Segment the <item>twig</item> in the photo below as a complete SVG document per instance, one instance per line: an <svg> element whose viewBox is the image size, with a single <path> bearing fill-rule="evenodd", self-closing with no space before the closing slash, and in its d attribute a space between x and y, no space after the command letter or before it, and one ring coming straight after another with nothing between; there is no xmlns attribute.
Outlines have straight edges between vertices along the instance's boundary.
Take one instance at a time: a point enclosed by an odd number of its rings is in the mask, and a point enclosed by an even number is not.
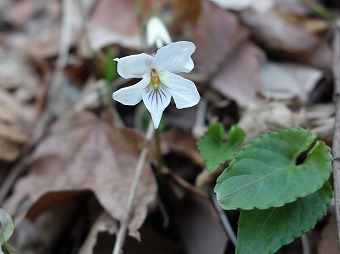
<svg viewBox="0 0 340 254"><path fill-rule="evenodd" d="M82 25L81 30L81 34L84 40L86 49L86 55L91 59L94 57L95 53L91 45L90 39L89 36L89 26L88 17L89 11L85 9L85 8L84 4L82 0L76 0L81 18Z"/></svg>
<svg viewBox="0 0 340 254"><path fill-rule="evenodd" d="M301 238L302 246L303 254L311 254L311 249L310 245L311 245L307 234L306 233L302 235Z"/></svg>
<svg viewBox="0 0 340 254"><path fill-rule="evenodd" d="M147 157L148 153L148 148L146 145L142 150L140 155L138 161L135 171L135 174L130 191L128 199L126 211L125 215L121 221L114 248L113 250L113 254L120 254L124 243L129 222L130 221L130 217L136 193L139 183L142 171L143 171ZM154 129L152 121L150 121L147 132L145 137L146 141L150 141L152 138L154 133Z"/></svg>
<svg viewBox="0 0 340 254"><path fill-rule="evenodd" d="M236 248L237 240L237 239L233 229L227 216L223 209L221 208L216 199L216 197L211 191L211 199L214 207L217 212L223 227L225 230L230 240Z"/></svg>
<svg viewBox="0 0 340 254"><path fill-rule="evenodd" d="M333 72L334 78L334 95L336 111L335 118L334 128L333 143L333 147L332 151L333 155L333 172L334 182L335 204L337 221L338 237L338 243L340 247L340 19L336 23L333 46L334 50Z"/></svg>
<svg viewBox="0 0 340 254"><path fill-rule="evenodd" d="M11 170L7 177L6 177L4 181L1 185L0 190L0 204L3 204L4 201L11 188L12 188L16 180L33 161L33 157L31 153L30 155L28 155L23 159L15 166Z"/></svg>
<svg viewBox="0 0 340 254"><path fill-rule="evenodd" d="M73 6L73 0L62 0L62 10L61 33L60 42L57 61L56 60L55 69L53 73L51 84L47 94L47 107L36 126L33 135L33 139L39 137L49 123L57 114L58 105L60 102L64 79L64 75L63 70L67 63L68 59L68 55L72 40L72 33Z"/></svg>

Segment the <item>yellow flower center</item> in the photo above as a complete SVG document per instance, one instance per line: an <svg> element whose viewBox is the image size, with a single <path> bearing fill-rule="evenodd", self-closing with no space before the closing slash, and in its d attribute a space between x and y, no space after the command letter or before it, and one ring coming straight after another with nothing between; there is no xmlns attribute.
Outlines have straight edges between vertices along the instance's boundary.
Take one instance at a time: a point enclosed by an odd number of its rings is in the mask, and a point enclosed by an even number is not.
<svg viewBox="0 0 340 254"><path fill-rule="evenodd" d="M154 88L157 89L159 86L159 81L160 83L159 76L154 68L153 70L152 68L151 75L151 80Z"/></svg>

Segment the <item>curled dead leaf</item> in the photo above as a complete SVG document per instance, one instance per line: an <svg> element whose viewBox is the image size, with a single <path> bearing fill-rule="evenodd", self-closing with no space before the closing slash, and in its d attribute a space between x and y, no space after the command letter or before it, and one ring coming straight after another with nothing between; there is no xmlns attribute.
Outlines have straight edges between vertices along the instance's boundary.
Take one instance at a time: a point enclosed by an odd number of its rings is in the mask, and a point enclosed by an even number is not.
<svg viewBox="0 0 340 254"><path fill-rule="evenodd" d="M298 127L303 122L304 118L303 114L299 112L293 112L284 102L274 101L256 100L249 104L245 110L238 124L247 134L245 142L246 144L250 140L270 130L276 130L281 128Z"/></svg>
<svg viewBox="0 0 340 254"><path fill-rule="evenodd" d="M65 115L56 123L50 135L37 147L36 158L32 166L30 173L19 180L16 185L13 193L4 206L13 214L17 214L20 209L20 205L23 201L31 210L41 202L45 203L42 207L46 208L55 202L53 195L48 198L47 194L62 192L74 192L90 190L95 194L101 204L110 215L118 221L122 219L126 211L127 199L140 151L145 143L141 135L130 129L115 127L112 115L108 113L103 113L101 118L89 112L82 112ZM140 181L129 227L130 233L136 235L138 230L145 218L147 211L147 205L154 200L157 187L154 177L150 170L144 170ZM36 210L35 215L43 211ZM26 209L25 213L31 214Z"/></svg>
<svg viewBox="0 0 340 254"><path fill-rule="evenodd" d="M310 92L314 89L320 79L322 78L323 74L321 70L314 68L306 66L296 64L288 63L280 63L268 62L262 66L261 73L262 93L266 96L270 98L279 99L291 99L297 96L303 103L307 103Z"/></svg>
<svg viewBox="0 0 340 254"><path fill-rule="evenodd" d="M247 30L242 26L240 24L236 15L230 12L225 11L209 1L202 1L202 12L198 20L192 27L190 35L184 37L187 39L195 43L197 49L193 55L193 57L195 64L195 69L201 73L208 74L216 73L223 62L239 43L247 38Z"/></svg>
<svg viewBox="0 0 340 254"><path fill-rule="evenodd" d="M0 139L0 159L6 161L13 161L18 158L18 157L20 153L20 147L19 145L1 138Z"/></svg>
<svg viewBox="0 0 340 254"><path fill-rule="evenodd" d="M331 69L332 57L331 50L327 43L327 36L325 36L329 31L330 27L329 23L323 21L311 20L304 18L300 18L290 13L273 10L264 14L251 10L247 10L240 13L240 17L242 21L249 29L252 36L258 43L269 51L269 52L277 57L294 60L303 63L311 64L314 66L324 69Z"/></svg>
<svg viewBox="0 0 340 254"><path fill-rule="evenodd" d="M21 145L25 143L28 138L28 134L35 118L35 113L33 109L20 103L13 95L5 91L0 89L0 160L11 161L17 159L20 153Z"/></svg>
<svg viewBox="0 0 340 254"><path fill-rule="evenodd" d="M178 25L182 26L186 24L192 24L196 22L199 17L201 13L202 5L203 0L174 0L172 4L172 15L175 23L178 28Z"/></svg>
<svg viewBox="0 0 340 254"><path fill-rule="evenodd" d="M228 241L228 238L209 199L209 197L197 189L169 170L165 169L165 174L169 176L171 191L173 191L179 200L174 210L174 219L179 235L179 236L182 241L187 254L201 254L212 253L221 254L225 253L225 249Z"/></svg>
<svg viewBox="0 0 340 254"><path fill-rule="evenodd" d="M26 142L28 137L25 134L15 130L9 126L4 124L0 122L0 136L1 136L5 138L10 141L12 141L16 143L22 143Z"/></svg>
<svg viewBox="0 0 340 254"><path fill-rule="evenodd" d="M98 50L105 46L112 44L119 44L128 48L141 49L141 44L140 29L137 18L133 13L137 11L136 1L132 0L121 0L117 1L105 0L100 0L97 4L91 15L89 25L89 39L93 50ZM82 50L83 54L87 54L84 48Z"/></svg>
<svg viewBox="0 0 340 254"><path fill-rule="evenodd" d="M260 66L266 57L263 51L253 43L251 41L247 41L235 48L235 49L217 75L212 79L212 87L218 91L223 95L236 101L239 105L243 107L250 103L256 96L256 95L260 90Z"/></svg>

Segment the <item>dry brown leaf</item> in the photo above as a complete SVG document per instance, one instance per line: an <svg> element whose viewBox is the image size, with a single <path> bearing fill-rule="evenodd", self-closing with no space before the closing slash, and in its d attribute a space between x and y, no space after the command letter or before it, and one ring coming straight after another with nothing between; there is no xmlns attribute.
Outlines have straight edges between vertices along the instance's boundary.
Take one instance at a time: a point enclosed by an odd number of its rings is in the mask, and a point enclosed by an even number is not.
<svg viewBox="0 0 340 254"><path fill-rule="evenodd" d="M324 42L327 37L323 35L329 30L329 24L322 21L307 20L304 18L300 18L290 13L285 12L271 11L264 14L249 10L242 12L240 16L243 23L249 28L252 35L258 42L276 56L287 58L301 62L310 64L311 63L315 66L325 69L329 69L332 62L330 46ZM315 56L321 56L320 52L323 52L322 60L316 61Z"/></svg>
<svg viewBox="0 0 340 254"><path fill-rule="evenodd" d="M60 34L61 32L59 27L53 27L55 28L50 28L48 32L43 34L38 34L34 36L24 45L19 46L26 54L36 60L40 60L40 59L56 57L58 53L60 41Z"/></svg>
<svg viewBox="0 0 340 254"><path fill-rule="evenodd" d="M77 0L70 4L63 6L63 2L57 1L52 1L45 3L40 15L30 22L31 32L24 42L18 45L23 51L37 61L41 61L41 59L56 57L59 51L59 47L64 45L61 41L61 35L65 30L69 29L72 31L71 46L77 46L80 42L83 30L87 23L83 21L80 9L82 5L82 11L86 17L95 4L96 0ZM45 25L45 27L41 27L41 23ZM48 26L48 29L44 28Z"/></svg>
<svg viewBox="0 0 340 254"><path fill-rule="evenodd" d="M41 2L40 2L36 0L26 0L22 1L14 1L7 14L8 16L9 22L16 26L21 26L25 25L34 14L36 14L41 6Z"/></svg>
<svg viewBox="0 0 340 254"><path fill-rule="evenodd" d="M71 224L74 226L75 217L79 218L79 201L73 199L63 203L62 205L56 206L42 214L33 221L26 219L22 220L15 228L14 234L11 240L18 253L46 254L55 251L55 244L63 234L68 234Z"/></svg>
<svg viewBox="0 0 340 254"><path fill-rule="evenodd" d="M287 12L294 13L292 14L303 16L307 15L310 11L310 8L303 2L305 1L298 1L292 0L294 1L288 0L274 0L275 2L275 7L276 7Z"/></svg>
<svg viewBox="0 0 340 254"><path fill-rule="evenodd" d="M224 9L236 11L239 11L244 10L250 8L257 10L259 12L265 12L272 8L274 5L274 1L272 0L259 0L255 1L249 0L210 0L219 6Z"/></svg>
<svg viewBox="0 0 340 254"><path fill-rule="evenodd" d="M227 235L222 227L215 211L212 206L208 197L170 171L166 171L170 178L171 187L173 191L178 194L177 196L181 199L174 209L175 211L174 218L181 241L182 241L186 251L185 253L192 254L204 254L208 253L221 254L225 253L225 249L228 239Z"/></svg>
<svg viewBox="0 0 340 254"><path fill-rule="evenodd" d="M245 143L261 134L265 133L270 130L276 130L280 128L285 128L296 127L300 126L304 119L304 115L299 112L293 112L284 102L274 101L273 102L262 100L256 100L249 104L245 110L238 124L247 134Z"/></svg>
<svg viewBox="0 0 340 254"><path fill-rule="evenodd" d="M321 236L321 240L318 247L318 254L340 254L340 248L338 244L337 233L337 223L335 214L334 214L330 216L330 217L327 224L322 231Z"/></svg>
<svg viewBox="0 0 340 254"><path fill-rule="evenodd" d="M253 11L245 11L241 13L241 18L244 23L249 27L252 34L255 38L259 40L263 45L272 50L278 50L289 53L302 53L306 54L311 52L311 50L315 49L318 43L318 39L311 33L300 26L286 22L284 19L275 12L270 12L265 15L260 14Z"/></svg>
<svg viewBox="0 0 340 254"><path fill-rule="evenodd" d="M22 102L26 102L33 99L36 95L38 91L40 81L37 75L33 70L29 61L17 52L9 50L4 53L0 55L0 88L5 89L9 89L14 90L14 96Z"/></svg>
<svg viewBox="0 0 340 254"><path fill-rule="evenodd" d="M33 122L35 118L35 114L33 109L18 102L18 100L4 90L0 89L0 160L11 161L16 160L20 153L21 145L27 141L28 137L27 135L30 131L32 127Z"/></svg>
<svg viewBox="0 0 340 254"><path fill-rule="evenodd" d="M5 140L7 139L0 138L0 160L9 161L13 161L18 158L18 157L20 153L20 147L19 145L12 142Z"/></svg>
<svg viewBox="0 0 340 254"><path fill-rule="evenodd" d="M28 137L23 133L15 130L9 126L4 124L0 122L0 136L4 137L5 138L10 141L12 141L15 143L22 143L26 142Z"/></svg>
<svg viewBox="0 0 340 254"><path fill-rule="evenodd" d="M304 128L306 128L310 129L317 134L319 138L330 144L332 143L334 128L334 121L335 109L333 103L329 103L327 104L316 104L310 107L306 110L305 119L303 125Z"/></svg>
<svg viewBox="0 0 340 254"><path fill-rule="evenodd" d="M246 9L250 7L251 5L251 1L249 0L231 0L227 1L223 0L209 0L214 3L220 7L224 9L238 11Z"/></svg>
<svg viewBox="0 0 340 254"><path fill-rule="evenodd" d="M303 103L307 103L309 94L315 87L320 79L322 78L323 74L321 70L315 68L289 63L280 63L268 62L262 66L261 74L262 88L261 90L264 95L270 98L279 99L291 99L297 96Z"/></svg>
<svg viewBox="0 0 340 254"><path fill-rule="evenodd" d="M109 0L100 0L97 4L90 20L89 27L89 37L91 45L94 50L98 50L105 46L112 44L119 44L127 48L140 49L141 47L140 25L135 14L137 10L136 1L132 0L119 0L115 1Z"/></svg>
<svg viewBox="0 0 340 254"><path fill-rule="evenodd" d="M29 174L18 181L13 194L5 204L6 209L13 214L18 214L22 202L32 208L42 202L41 207L47 207L53 205L57 194L89 190L93 191L101 204L115 220L121 220L125 215L128 195L135 172L137 161L141 149L144 144L144 139L136 132L129 129L115 127L112 115L106 112L101 118L89 112L80 112L80 113L65 115L55 125L50 136L40 143L36 152L36 159ZM131 220L129 224L130 234L136 234L147 213L147 205L154 199L157 187L154 177L147 166L141 177ZM35 215L41 212L36 208Z"/></svg>
<svg viewBox="0 0 340 254"><path fill-rule="evenodd" d="M102 232L107 232L111 234L117 233L116 232L118 228L118 222L113 219L107 212L103 212L97 219L95 223L93 224L90 232L85 241L81 247L78 253L79 254L94 254L93 250L97 242L97 238L99 233Z"/></svg>
<svg viewBox="0 0 340 254"><path fill-rule="evenodd" d="M248 41L238 46L228 59L227 63L221 68L220 72L216 75L212 81L212 87L218 91L223 95L236 101L239 105L243 107L250 103L256 96L256 95L260 90L260 64L265 60L265 55L263 51L250 41Z"/></svg>
<svg viewBox="0 0 340 254"><path fill-rule="evenodd" d="M29 131L29 123L33 122L35 118L36 114L35 110L31 106L20 103L18 99L16 99L13 95L9 93L4 90L0 89L0 121L13 125L18 125L18 129Z"/></svg>
<svg viewBox="0 0 340 254"><path fill-rule="evenodd" d="M196 142L195 140L190 133L173 129L172 129L162 134L161 138L162 144L162 150L165 150L166 154L169 150L172 150L178 153L181 153L185 155L193 161L194 163L203 167L205 164L205 162L203 158L200 154L197 148Z"/></svg>
<svg viewBox="0 0 340 254"><path fill-rule="evenodd" d="M173 127L185 130L190 130L195 124L197 112L197 107L192 107L183 109L179 111L175 106L175 105L171 103L169 108L167 109L165 117L168 124Z"/></svg>
<svg viewBox="0 0 340 254"><path fill-rule="evenodd" d="M0 89L0 121L4 121L9 123L13 123L20 119L23 108L21 104L17 102L17 100L7 92L4 90Z"/></svg>
<svg viewBox="0 0 340 254"><path fill-rule="evenodd" d="M183 25L195 23L199 17L201 13L202 7L202 0L174 0L172 4L172 14L174 21L175 19L176 26L183 26Z"/></svg>
<svg viewBox="0 0 340 254"><path fill-rule="evenodd" d="M177 210L176 222L179 229L179 234L185 246L185 248L188 254L204 254L208 253L221 254L225 253L225 250L228 239L212 206L211 206L209 198L198 195L194 193L191 193L183 200Z"/></svg>
<svg viewBox="0 0 340 254"><path fill-rule="evenodd" d="M203 1L202 6L202 13L196 23L192 28L190 34L187 39L195 43L197 48L193 56L196 70L204 74L211 74L217 72L220 66L239 43L247 37L247 32L245 28L241 26L236 15L221 9L219 7L208 1Z"/></svg>

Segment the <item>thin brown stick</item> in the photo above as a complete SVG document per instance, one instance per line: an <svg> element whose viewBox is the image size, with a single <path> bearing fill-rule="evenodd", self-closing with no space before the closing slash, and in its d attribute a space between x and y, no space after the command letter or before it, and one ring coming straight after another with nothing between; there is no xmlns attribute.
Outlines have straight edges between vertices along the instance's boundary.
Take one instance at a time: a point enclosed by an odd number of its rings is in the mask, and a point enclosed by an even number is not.
<svg viewBox="0 0 340 254"><path fill-rule="evenodd" d="M57 58L50 86L48 90L47 99L47 107L41 117L39 121L36 125L33 135L33 140L40 136L44 131L46 127L49 123L59 112L58 112L60 101L62 97L62 91L64 83L64 74L63 72L68 60L69 55L69 51L71 47L72 40L72 36L74 4L74 0L62 0L62 9L61 30L60 43L58 53L58 58Z"/></svg>
<svg viewBox="0 0 340 254"><path fill-rule="evenodd" d="M333 145L332 151L333 155L333 172L334 182L335 204L337 221L338 235L338 243L340 247L340 19L336 23L334 38L334 42L333 46L334 50L333 73L334 77L334 95L336 111L334 128Z"/></svg>
<svg viewBox="0 0 340 254"><path fill-rule="evenodd" d="M135 197L136 193L140 180L141 175L144 168L148 153L148 148L146 145L142 150L137 163L135 171L135 174L130 191L127 203L127 207L125 215L120 224L119 230L117 236L117 237L113 251L113 254L120 254L125 240L127 230L129 223ZM150 119L150 121L147 132L145 137L148 142L152 139L154 133L154 129L152 121Z"/></svg>
<svg viewBox="0 0 340 254"><path fill-rule="evenodd" d="M1 185L0 190L0 204L2 205L6 197L17 179L33 161L33 157L31 153L30 155L28 155L21 160L20 160L18 164L12 168L10 172Z"/></svg>

